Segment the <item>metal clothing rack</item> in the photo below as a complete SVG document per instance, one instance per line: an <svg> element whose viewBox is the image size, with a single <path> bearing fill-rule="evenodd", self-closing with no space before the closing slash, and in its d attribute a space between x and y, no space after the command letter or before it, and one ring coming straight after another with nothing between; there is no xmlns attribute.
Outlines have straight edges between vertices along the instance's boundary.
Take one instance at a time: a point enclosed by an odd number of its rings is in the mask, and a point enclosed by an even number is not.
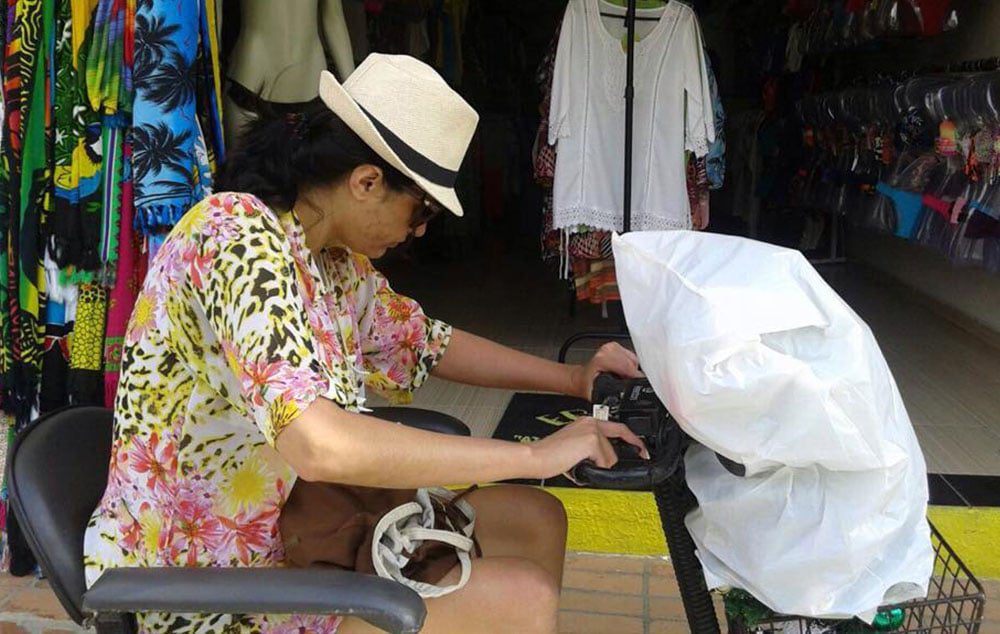
<svg viewBox="0 0 1000 634"><path fill-rule="evenodd" d="M627 33L626 38L626 81L624 97L625 103L624 155L623 224L623 233L630 232L631 226L633 126L635 20L648 20L652 18L636 18L636 0L627 0L626 11L624 18ZM587 331L574 334L565 340L559 352L559 361L564 362L570 348L576 343L583 340L628 340L629 338L623 312L618 331L608 332ZM572 311L575 307L575 292L570 297ZM601 13L616 18L623 16Z"/></svg>
<svg viewBox="0 0 1000 634"><path fill-rule="evenodd" d="M827 256L810 258L809 262L814 265L822 265L843 264L847 263L846 249L840 246L838 242L846 237L840 235L842 231L841 222L841 214L834 211L829 214L830 218L829 233L829 252Z"/></svg>

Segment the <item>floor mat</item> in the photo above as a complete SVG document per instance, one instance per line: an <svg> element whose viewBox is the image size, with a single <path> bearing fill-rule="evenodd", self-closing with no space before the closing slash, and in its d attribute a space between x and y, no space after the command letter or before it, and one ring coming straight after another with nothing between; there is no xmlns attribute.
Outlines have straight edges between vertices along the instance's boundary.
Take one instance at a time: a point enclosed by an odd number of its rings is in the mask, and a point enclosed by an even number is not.
<svg viewBox="0 0 1000 634"><path fill-rule="evenodd" d="M494 433L492 438L520 442L530 442L546 437L577 418L591 414L591 405L585 400L561 395L524 393L515 393L511 399ZM517 480L514 482L550 486L575 487L564 475L543 481L535 480Z"/></svg>
<svg viewBox="0 0 1000 634"><path fill-rule="evenodd" d="M585 400L560 395L525 393L516 393L511 399L493 435L494 438L520 442L530 442L547 436L576 419L591 414L591 405ZM933 505L976 507L1000 506L1000 477L992 476L944 474L928 474L929 484L929 503ZM546 481L532 480L516 480L512 482L550 486L575 487L566 477L560 476Z"/></svg>

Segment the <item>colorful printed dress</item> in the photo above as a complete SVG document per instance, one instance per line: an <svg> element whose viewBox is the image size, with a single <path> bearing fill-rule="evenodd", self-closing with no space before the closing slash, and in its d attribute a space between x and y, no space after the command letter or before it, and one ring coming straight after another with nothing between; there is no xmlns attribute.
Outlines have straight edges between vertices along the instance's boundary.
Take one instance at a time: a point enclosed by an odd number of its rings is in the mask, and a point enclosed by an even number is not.
<svg viewBox="0 0 1000 634"><path fill-rule="evenodd" d="M451 327L426 317L417 303L394 293L366 257L344 251L327 251L315 258L306 248L303 229L292 212L278 214L249 194L217 193L193 207L173 230L153 262L128 327L115 406L115 430L108 488L85 533L85 557L88 586L107 568L123 566L279 566L284 558L276 522L297 475L273 448L277 435L318 397L325 397L354 412L364 405L365 386L402 403L424 382L450 342ZM140 617L141 632L299 631L334 632L338 624L336 617L148 614Z"/></svg>

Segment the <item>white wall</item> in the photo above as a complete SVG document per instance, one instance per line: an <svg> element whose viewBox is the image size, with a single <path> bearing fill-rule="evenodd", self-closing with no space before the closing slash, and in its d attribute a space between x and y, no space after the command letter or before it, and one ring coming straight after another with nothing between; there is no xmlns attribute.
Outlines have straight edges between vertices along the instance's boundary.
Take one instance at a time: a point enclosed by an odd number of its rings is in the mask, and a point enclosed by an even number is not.
<svg viewBox="0 0 1000 634"><path fill-rule="evenodd" d="M848 245L849 257L854 261L860 261L897 280L946 307L948 313L957 313L963 321L970 320L976 325L1000 335L1000 275L980 269L955 267L937 252L916 246L893 236L868 233L852 234Z"/></svg>

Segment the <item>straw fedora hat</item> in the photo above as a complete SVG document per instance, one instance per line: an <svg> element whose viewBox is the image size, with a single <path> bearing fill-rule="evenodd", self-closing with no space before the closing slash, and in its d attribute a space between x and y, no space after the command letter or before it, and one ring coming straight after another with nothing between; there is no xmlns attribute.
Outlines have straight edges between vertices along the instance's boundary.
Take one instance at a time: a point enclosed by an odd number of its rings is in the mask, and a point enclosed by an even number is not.
<svg viewBox="0 0 1000 634"><path fill-rule="evenodd" d="M477 112L428 65L410 56L373 53L364 60L342 85L327 71L321 72L319 93L324 103L382 158L412 179L435 200L459 217L464 213L454 189L458 171L479 120Z"/></svg>

